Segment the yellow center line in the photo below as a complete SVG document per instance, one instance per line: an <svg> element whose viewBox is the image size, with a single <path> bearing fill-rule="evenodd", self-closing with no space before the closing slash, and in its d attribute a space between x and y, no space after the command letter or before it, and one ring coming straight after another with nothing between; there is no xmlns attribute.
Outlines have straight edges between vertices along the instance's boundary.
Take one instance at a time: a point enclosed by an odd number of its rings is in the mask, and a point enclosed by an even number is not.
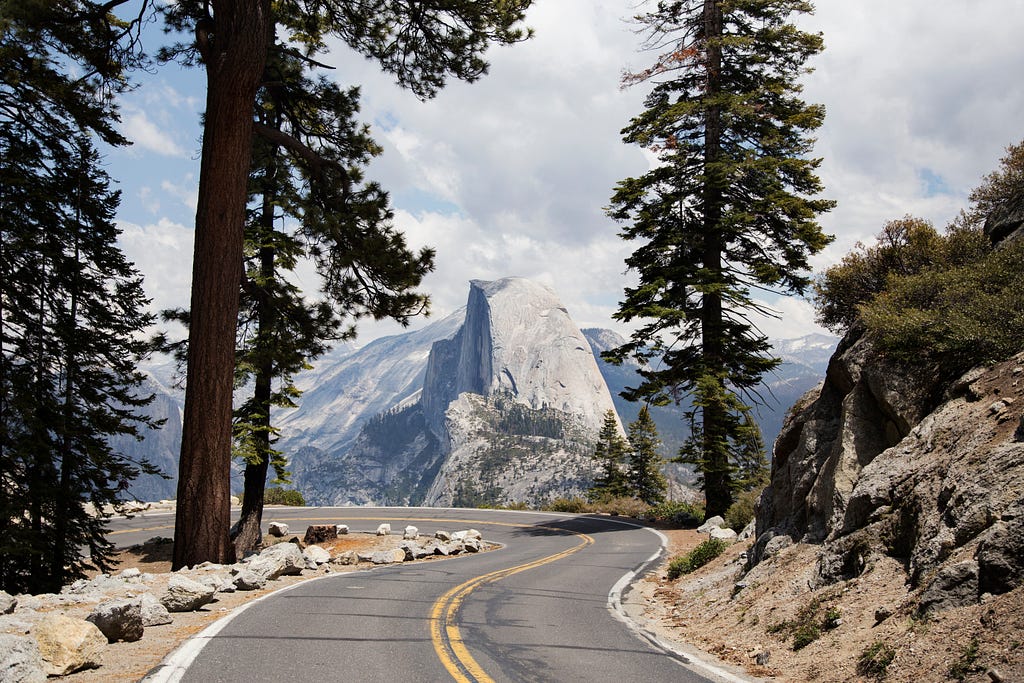
<svg viewBox="0 0 1024 683"><path fill-rule="evenodd" d="M499 570L473 578L451 589L435 602L431 610L430 625L431 638L435 651L445 668L456 682L463 683L494 683L492 679L473 658L465 645L456 621L458 611L464 599L475 589L521 572L560 560L594 543L594 539L586 534L552 527L533 527L554 530L575 534L582 539L581 543L564 551L524 564ZM528 525L506 524L510 526L532 526Z"/></svg>

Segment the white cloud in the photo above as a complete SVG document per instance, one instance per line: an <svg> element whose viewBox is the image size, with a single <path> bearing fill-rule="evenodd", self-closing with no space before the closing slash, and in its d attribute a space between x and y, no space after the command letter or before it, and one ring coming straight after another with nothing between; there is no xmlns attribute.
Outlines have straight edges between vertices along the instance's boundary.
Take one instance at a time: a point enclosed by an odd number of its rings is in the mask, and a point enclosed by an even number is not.
<svg viewBox="0 0 1024 683"><path fill-rule="evenodd" d="M152 120L148 112L141 109L131 108L126 108L122 118L121 131L123 135L134 142L135 146L162 156L177 157L187 156L186 152L175 140L167 128L160 125Z"/></svg>
<svg viewBox="0 0 1024 683"><path fill-rule="evenodd" d="M194 229L165 219L156 222L144 225L122 222L118 224L122 232L118 243L126 256L145 275L144 288L151 301L150 310L156 312L168 308L189 307L193 255Z"/></svg>
<svg viewBox="0 0 1024 683"><path fill-rule="evenodd" d="M622 261L634 248L615 237L620 228L603 214L617 181L649 169L650 155L621 142L619 132L642 108L645 86L620 90L621 72L647 67L652 55L638 52L640 40L626 19L637 12L637 0L562 0L534 3L527 16L537 35L525 44L490 49L491 72L475 84L451 83L434 100L423 103L399 89L371 62L340 47L326 60L339 67L330 74L345 86L361 85L363 116L384 151L366 173L393 194L397 222L414 246L436 246L438 268L425 282L438 316L464 305L469 279L522 275L551 284L580 325L615 326L610 317L629 279ZM826 51L811 61L815 71L805 78L807 101L823 103L829 112L814 153L824 158L820 172L828 195L840 204L822 223L837 241L813 261L818 269L835 262L857 242L870 240L886 221L911 213L943 225L955 216L982 175L995 167L1006 145L1021 141L1020 112L1024 110L1024 90L1016 86L1017 75L1024 72L1024 43L1017 34L1024 23L1024 2L983 0L859 0L851 2L824 1L801 23L825 34ZM202 93L161 85L133 104L156 129L150 144L180 151L190 142L184 131L161 142L156 133L194 124ZM783 319L763 323L770 336L797 336L816 329L807 302L790 298L775 303ZM195 181L164 183L147 179L162 206L185 200L194 211ZM387 326L365 325L363 342Z"/></svg>

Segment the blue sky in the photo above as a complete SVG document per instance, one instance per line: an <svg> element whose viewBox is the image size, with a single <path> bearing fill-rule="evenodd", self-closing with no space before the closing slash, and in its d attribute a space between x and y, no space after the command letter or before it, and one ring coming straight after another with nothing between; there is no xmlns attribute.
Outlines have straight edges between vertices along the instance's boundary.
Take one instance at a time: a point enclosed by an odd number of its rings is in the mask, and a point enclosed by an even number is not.
<svg viewBox="0 0 1024 683"><path fill-rule="evenodd" d="M579 326L617 327L610 318L629 279L623 261L633 248L617 238L618 227L602 214L617 180L646 171L650 157L620 141L619 132L641 109L645 87L619 88L621 72L649 65L628 19L635 11L637 0L537 0L526 21L537 33L528 43L490 50L491 73L475 84L452 83L435 99L424 103L398 88L371 63L338 46L327 58L339 83L362 85L362 116L385 151L366 172L391 192L397 223L413 245L437 248L437 270L424 281L437 318L464 304L470 280L517 275L537 279L554 288ZM1006 146L1024 140L1024 40L1024 0L819 0L817 12L799 23L824 34L827 50L811 62L816 71L805 78L805 99L824 104L829 112L815 150L824 160L820 175L838 207L821 221L837 240L813 261L818 270L838 261L857 241L869 241L886 221L912 213L944 226L965 204L967 194L998 162ZM140 87L123 100L122 130L136 145L108 154L108 169L124 192L119 219L123 231L122 246L143 271L154 308L187 305L198 167L199 118L204 98L202 74L167 65L140 78ZM762 322L771 337L792 338L817 330L808 302L785 297L771 302L783 317ZM398 329L392 324L362 324L360 344ZM316 287L312 272L297 275L310 291Z"/></svg>

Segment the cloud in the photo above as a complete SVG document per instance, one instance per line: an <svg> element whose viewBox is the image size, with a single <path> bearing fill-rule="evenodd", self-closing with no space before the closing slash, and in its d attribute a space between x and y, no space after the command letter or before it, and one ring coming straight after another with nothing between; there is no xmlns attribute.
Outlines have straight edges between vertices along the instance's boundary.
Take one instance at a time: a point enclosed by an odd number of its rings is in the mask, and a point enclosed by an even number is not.
<svg viewBox="0 0 1024 683"><path fill-rule="evenodd" d="M148 309L154 313L167 308L189 307L193 255L194 229L162 218L155 223L141 225L122 221L117 224L122 232L118 243L126 256L145 276L144 289L152 301Z"/></svg>
<svg viewBox="0 0 1024 683"><path fill-rule="evenodd" d="M168 129L155 123L146 111L133 108L126 108L125 113L122 117L121 132L138 147L148 151L154 152L159 155L173 157L184 157L188 154L173 138Z"/></svg>

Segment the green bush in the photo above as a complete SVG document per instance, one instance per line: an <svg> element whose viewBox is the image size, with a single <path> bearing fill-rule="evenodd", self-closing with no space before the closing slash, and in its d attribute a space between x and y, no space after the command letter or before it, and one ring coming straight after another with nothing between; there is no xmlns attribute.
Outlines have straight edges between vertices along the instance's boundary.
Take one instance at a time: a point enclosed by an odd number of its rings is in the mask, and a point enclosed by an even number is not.
<svg viewBox="0 0 1024 683"><path fill-rule="evenodd" d="M651 507L645 503L635 498L629 497L615 497L613 498L601 499L594 502L590 505L588 511L604 513L614 515L638 518L644 516Z"/></svg>
<svg viewBox="0 0 1024 683"><path fill-rule="evenodd" d="M721 539L709 538L686 555L676 557L670 562L668 570L668 578L674 580L685 574L688 574L707 564L719 556L729 547L729 543Z"/></svg>
<svg viewBox="0 0 1024 683"><path fill-rule="evenodd" d="M733 503L727 510L724 516L725 522L728 527L739 533L754 519L756 505L763 490L763 486L752 490L739 493Z"/></svg>
<svg viewBox="0 0 1024 683"><path fill-rule="evenodd" d="M895 658L895 651L892 647L881 641L877 641L867 646L858 659L857 668L857 673L863 676L877 680L884 679L888 667Z"/></svg>
<svg viewBox="0 0 1024 683"><path fill-rule="evenodd" d="M677 502L666 502L649 508L645 514L646 518L655 523L675 528L695 528L701 525L704 519L705 513L704 505L699 503Z"/></svg>
<svg viewBox="0 0 1024 683"><path fill-rule="evenodd" d="M292 489L283 489L279 487L266 488L264 494L264 505L306 506L304 498L299 491Z"/></svg>

